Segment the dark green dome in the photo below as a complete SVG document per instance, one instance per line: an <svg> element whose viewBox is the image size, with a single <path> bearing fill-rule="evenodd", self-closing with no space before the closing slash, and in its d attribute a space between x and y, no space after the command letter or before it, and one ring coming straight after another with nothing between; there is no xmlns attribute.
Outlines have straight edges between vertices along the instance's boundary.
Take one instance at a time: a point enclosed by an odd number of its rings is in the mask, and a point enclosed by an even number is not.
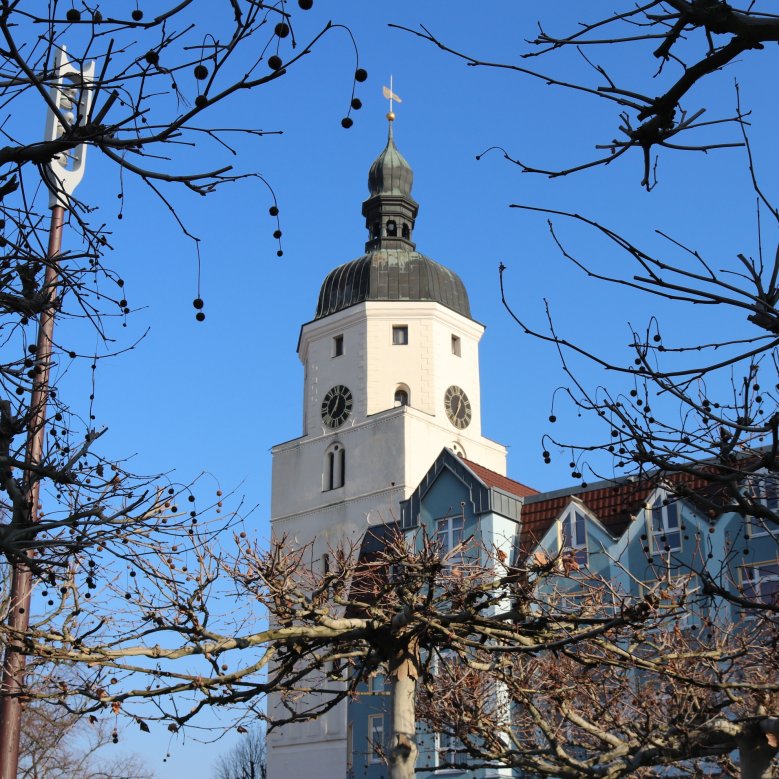
<svg viewBox="0 0 779 779"><path fill-rule="evenodd" d="M340 266L329 273L321 287L315 319L319 319L364 301L437 302L470 319L470 308L468 296L463 283L457 274L418 252L404 249L374 250L357 259Z"/></svg>
<svg viewBox="0 0 779 779"><path fill-rule="evenodd" d="M369 197L363 204L362 210L369 233L364 256L340 266L328 274L321 288L315 319L319 319L364 301L437 302L470 319L469 299L461 279L452 271L416 251L412 235L419 206L411 196L413 171L395 145L390 121L387 145L371 166L368 178Z"/></svg>

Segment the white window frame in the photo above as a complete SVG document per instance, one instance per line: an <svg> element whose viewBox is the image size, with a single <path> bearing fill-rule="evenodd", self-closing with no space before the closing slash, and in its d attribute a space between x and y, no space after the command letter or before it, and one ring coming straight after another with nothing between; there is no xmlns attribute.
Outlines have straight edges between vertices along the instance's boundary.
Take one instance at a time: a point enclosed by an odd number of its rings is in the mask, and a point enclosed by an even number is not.
<svg viewBox="0 0 779 779"><path fill-rule="evenodd" d="M769 510L779 516L779 475L753 474L749 479L746 490L751 498L765 506ZM750 537L759 537L779 534L779 524L761 517L749 516L748 520Z"/></svg>
<svg viewBox="0 0 779 779"><path fill-rule="evenodd" d="M464 530L465 520L463 514L457 514L436 519L436 532L435 537L440 547L442 557L446 557L455 547L462 543L464 536ZM456 555L447 560L447 565L455 565L463 563L463 553L462 550Z"/></svg>
<svg viewBox="0 0 779 779"><path fill-rule="evenodd" d="M435 732L435 765L437 769L436 773L459 773L466 769L462 768L442 765L442 763L447 762L455 763L462 750L458 748L458 740L456 737L444 732Z"/></svg>
<svg viewBox="0 0 779 779"><path fill-rule="evenodd" d="M577 564L582 568L587 567L589 560L588 537L588 516L579 506L571 505L561 517L559 525L559 548L562 554L572 553Z"/></svg>
<svg viewBox="0 0 779 779"><path fill-rule="evenodd" d="M655 495L653 501L644 508L647 522L647 533L650 543L650 550L653 555L666 554L681 552L683 547L682 534L681 506L679 500L669 496L666 491L658 491ZM662 541L663 535L667 539L674 534L678 535L678 546L671 545L668 540ZM673 527L670 523L673 518L677 524ZM667 544L670 548L668 550L664 549Z"/></svg>
<svg viewBox="0 0 779 779"><path fill-rule="evenodd" d="M378 672L371 675L368 679L368 690L369 694L379 694L385 692L385 678L383 674Z"/></svg>
<svg viewBox="0 0 779 779"><path fill-rule="evenodd" d="M368 716L367 725L368 723L368 758L367 763L374 764L383 762L383 758L377 749L377 744L383 748L384 742L384 714L373 714Z"/></svg>
<svg viewBox="0 0 779 779"><path fill-rule="evenodd" d="M741 590L745 598L751 598L762 603L770 603L771 601L764 599L766 595L771 594L775 596L774 602L779 604L779 560L775 559L770 561L742 566L740 568L740 580ZM765 584L774 584L767 594L761 591Z"/></svg>

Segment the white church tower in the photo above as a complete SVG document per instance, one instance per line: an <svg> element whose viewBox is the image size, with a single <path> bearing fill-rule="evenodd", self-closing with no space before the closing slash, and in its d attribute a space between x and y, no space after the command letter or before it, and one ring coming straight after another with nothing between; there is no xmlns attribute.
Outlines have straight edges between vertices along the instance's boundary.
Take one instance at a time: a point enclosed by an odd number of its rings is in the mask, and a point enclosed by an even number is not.
<svg viewBox="0 0 779 779"><path fill-rule="evenodd" d="M305 369L302 436L273 447L271 525L274 538L284 538L292 548L311 544L311 565L321 565L322 554L342 541L358 544L369 526L399 519L399 501L409 497L443 447L504 475L506 470L506 448L482 436L478 346L485 328L472 318L465 285L455 273L416 251L412 236L419 206L411 195L413 172L394 144L391 113L387 145L369 169L369 196L362 209L369 235L364 255L329 272L320 289L315 318L301 327L298 352ZM347 772L346 702L316 721L282 728L269 734L269 779L316 776L341 779Z"/></svg>

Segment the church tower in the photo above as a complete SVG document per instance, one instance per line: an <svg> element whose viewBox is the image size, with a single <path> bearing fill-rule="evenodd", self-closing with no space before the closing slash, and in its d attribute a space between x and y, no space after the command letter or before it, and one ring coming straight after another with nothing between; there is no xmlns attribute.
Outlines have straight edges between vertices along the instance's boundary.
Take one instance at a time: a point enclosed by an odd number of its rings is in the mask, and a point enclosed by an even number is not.
<svg viewBox="0 0 779 779"><path fill-rule="evenodd" d="M369 196L362 208L368 232L364 255L329 272L320 289L315 317L301 327L297 353L304 367L303 435L273 447L271 524L273 536L297 548L311 543L311 565L320 565L324 552L342 542L358 544L369 526L399 519L399 502L410 496L444 446L503 475L506 470L506 448L482 436L478 347L485 328L471 317L468 295L459 276L416 250L413 233L419 206L412 196L413 171L394 144L391 113L387 145L371 166L368 177ZM269 735L269 779L293 776L346 776L347 765L346 705L339 706L317 721L280 729Z"/></svg>

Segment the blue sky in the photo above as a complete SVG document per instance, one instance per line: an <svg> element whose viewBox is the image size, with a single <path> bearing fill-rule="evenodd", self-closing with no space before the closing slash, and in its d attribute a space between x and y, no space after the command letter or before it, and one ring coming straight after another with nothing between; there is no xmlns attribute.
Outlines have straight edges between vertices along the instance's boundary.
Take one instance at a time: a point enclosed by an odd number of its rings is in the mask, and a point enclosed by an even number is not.
<svg viewBox="0 0 779 779"><path fill-rule="evenodd" d="M665 335L705 339L720 328L740 327L741 322L723 322L716 312L660 304L590 280L563 259L551 241L545 217L508 208L517 203L575 211L600 220L647 246L666 247L653 231L658 227L701 250L718 267L731 265L736 252L753 253L756 247L754 204L743 151L730 149L704 155L667 152L660 158L659 185L651 194L640 189L641 163L633 154L613 166L555 180L521 173L496 152L477 162L475 156L496 143L532 165L562 166L581 162L616 134L617 110L600 102L514 74L471 68L407 33L387 28L389 22L415 27L422 23L451 45L490 60L516 61L540 15L549 31L569 32L577 21L581 2L532 3L494 2L481 11L462 0L396 0L392 4L356 0L318 1L308 15L299 14L303 39L330 19L349 25L370 78L356 90L364 105L349 131L339 126L350 99L355 52L344 30L332 30L308 58L282 79L223 108L220 124L284 130L284 134L237 141L239 169L260 172L273 187L280 206L284 256L278 259L268 190L256 179L238 183L204 199L178 192L173 198L186 225L200 237L205 323L194 320L197 264L192 244L147 189L127 183L121 222L116 220L119 185L116 171L93 155L79 195L101 205L102 218L113 224L115 251L110 261L124 278L132 313L126 329L115 328L125 344L149 330L135 351L101 365L96 378L96 421L109 427L104 446L116 454L134 454L134 470L147 473L175 470L176 479L187 482L203 471L212 474L204 484L243 496L245 507L257 506L248 521L260 536L268 535L271 446L300 435L303 373L295 352L300 325L313 317L320 282L333 267L361 255L366 235L360 209L366 196L367 168L386 143L386 105L380 90L392 75L403 104L396 107L395 141L415 171L414 195L421 205L415 235L419 250L455 270L466 283L474 316L488 327L481 348L484 433L509 447L509 476L543 490L570 484L567 453L552 450L553 464L545 467L540 454L554 390L566 381L552 348L522 334L500 305L497 264L508 265L506 284L513 306L536 327L544 328L546 298L559 331L605 353L626 355L630 322L641 327L653 313L660 316ZM728 115L735 110L734 76L741 80L743 103L754 112L754 151L766 180L776 172L775 115L774 52L760 52L706 84L687 101L692 110L707 104ZM159 737L138 735L127 743L140 751L152 740L149 762L160 777L201 776L224 743L200 748L171 744L171 759L163 765ZM615 272L630 267L586 230L561 223L562 233L579 255ZM629 73L629 85L650 90L654 67L647 57L631 58L611 50L598 60ZM573 52L529 64L597 84L597 78ZM559 425L581 440L589 438L591 423L563 405L555 407ZM613 380L591 366L576 368L588 387ZM210 167L213 148L191 153L188 161ZM590 19L610 4L586 3Z"/></svg>

